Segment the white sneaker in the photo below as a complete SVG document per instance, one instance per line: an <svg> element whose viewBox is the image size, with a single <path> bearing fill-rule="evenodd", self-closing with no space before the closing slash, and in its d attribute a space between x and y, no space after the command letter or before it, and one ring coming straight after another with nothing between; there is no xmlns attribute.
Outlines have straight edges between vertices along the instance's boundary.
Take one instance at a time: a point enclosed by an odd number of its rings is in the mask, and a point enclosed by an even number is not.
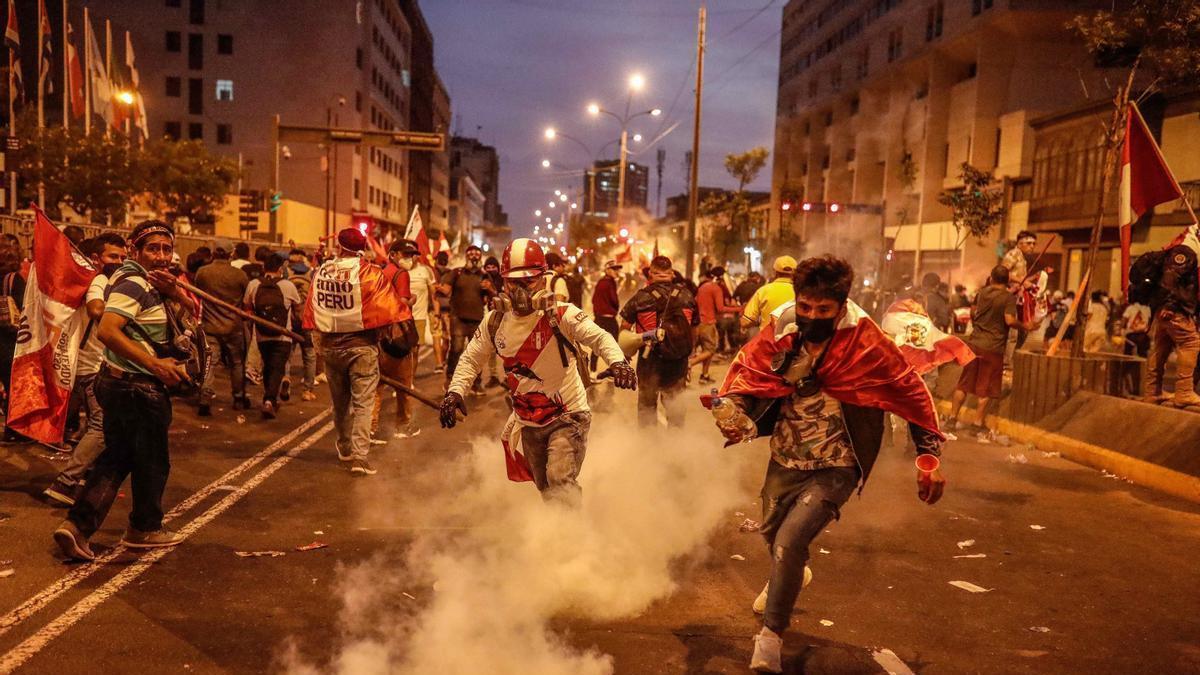
<svg viewBox="0 0 1200 675"><path fill-rule="evenodd" d="M777 673L782 673L781 654L782 640L780 636L764 626L760 632L754 638L755 646L750 665L751 669L758 672Z"/></svg>
<svg viewBox="0 0 1200 675"><path fill-rule="evenodd" d="M765 612L769 587L769 580L761 592L754 601L752 606L754 613L760 615ZM813 576L811 569L807 565L804 571L804 575L802 583L802 590L811 583Z"/></svg>

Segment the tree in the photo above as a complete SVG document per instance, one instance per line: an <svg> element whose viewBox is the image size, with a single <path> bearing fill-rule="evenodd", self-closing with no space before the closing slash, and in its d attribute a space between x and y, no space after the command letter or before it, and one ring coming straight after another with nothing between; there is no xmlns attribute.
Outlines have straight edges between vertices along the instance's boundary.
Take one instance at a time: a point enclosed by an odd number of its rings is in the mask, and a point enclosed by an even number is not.
<svg viewBox="0 0 1200 675"><path fill-rule="evenodd" d="M218 209L235 184L239 176L237 164L232 159L211 155L202 141L172 141L165 139L148 144L145 151L146 190L174 216L192 219L209 214Z"/></svg>
<svg viewBox="0 0 1200 675"><path fill-rule="evenodd" d="M1182 86L1195 86L1200 80L1200 53L1195 48L1200 42L1200 3L1195 0L1133 0L1127 4L1076 16L1067 26L1079 35L1098 64L1125 69L1125 73L1112 93L1113 108L1104 136L1104 160L1101 176L1101 191L1090 239L1085 276L1090 280L1098 253L1107 198L1112 189L1118 150L1123 142L1129 101L1142 98L1156 92ZM1088 283L1082 289L1079 315L1083 316L1087 311ZM1076 340L1073 345L1073 355L1082 356L1082 341ZM1146 82L1137 98L1133 96L1136 83Z"/></svg>
<svg viewBox="0 0 1200 675"><path fill-rule="evenodd" d="M960 178L964 184L963 189L948 190L939 195L938 202L951 208L953 224L961 237L957 248L970 236L984 238L1000 223L1004 215L1003 196L1000 191L992 189L993 178L990 173L979 170L968 163L962 162Z"/></svg>
<svg viewBox="0 0 1200 675"><path fill-rule="evenodd" d="M712 231L710 244L715 251L719 251L722 259L729 260L731 251L740 258L742 249L746 244L751 204L745 194L745 187L754 181L765 165L770 152L764 147L758 146L744 153L732 153L727 155L724 162L726 170L738 183L737 192L713 194L703 200L698 209L699 214L713 219Z"/></svg>
<svg viewBox="0 0 1200 675"><path fill-rule="evenodd" d="M66 154L60 186L60 200L78 213L87 214L94 220L123 220L129 202L134 195L141 191L144 183L139 150L133 147L122 137L112 136L106 138L102 130L93 129L91 134L67 133L65 143ZM48 181L47 204L49 205L50 186Z"/></svg>
<svg viewBox="0 0 1200 675"><path fill-rule="evenodd" d="M727 155L724 162L727 172L738 181L737 193L743 193L746 185L753 182L765 165L769 152L766 147L758 146L744 153L738 154L732 153Z"/></svg>

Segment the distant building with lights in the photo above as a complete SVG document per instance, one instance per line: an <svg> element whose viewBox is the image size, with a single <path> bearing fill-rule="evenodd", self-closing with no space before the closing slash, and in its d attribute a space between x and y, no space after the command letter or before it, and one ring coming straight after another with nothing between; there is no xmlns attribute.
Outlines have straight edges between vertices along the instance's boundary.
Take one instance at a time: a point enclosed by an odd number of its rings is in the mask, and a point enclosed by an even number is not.
<svg viewBox="0 0 1200 675"><path fill-rule="evenodd" d="M614 218L617 210L619 182L619 160L602 160L594 163L592 169L584 172L582 189L584 210L585 214L603 218ZM624 205L626 209L639 208L643 210L647 209L649 189L649 168L645 165L627 161L625 179L625 196ZM594 175L594 187L592 183Z"/></svg>

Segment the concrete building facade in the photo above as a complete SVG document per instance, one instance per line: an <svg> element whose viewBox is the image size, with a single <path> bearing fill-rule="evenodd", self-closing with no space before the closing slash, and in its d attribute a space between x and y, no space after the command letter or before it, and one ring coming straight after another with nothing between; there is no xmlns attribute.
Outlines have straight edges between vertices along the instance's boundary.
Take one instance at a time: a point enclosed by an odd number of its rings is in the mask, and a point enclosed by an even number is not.
<svg viewBox="0 0 1200 675"><path fill-rule="evenodd" d="M831 252L850 257L865 276L887 286L932 270L952 282L977 287L1000 253L1000 244L1027 226L1028 209L1013 202L1012 193L1032 180L1034 159L1033 119L1107 96L1104 74L1065 26L1070 17L1099 5L1090 1L1010 0L791 0L784 9L769 231L798 233L806 242L805 254ZM937 201L945 190L961 189L960 168L963 162L992 173L1011 207L1004 225L985 239L965 238L953 227L950 209ZM782 203L840 203L839 212L781 210Z"/></svg>
<svg viewBox="0 0 1200 675"><path fill-rule="evenodd" d="M456 175L455 171L461 169L469 174L475 187L483 194L485 201L483 207L483 221L490 225L507 225L507 217L499 200L499 175L500 165L498 153L494 147L484 144L476 138L454 136L450 141L450 167L452 181Z"/></svg>
<svg viewBox="0 0 1200 675"><path fill-rule="evenodd" d="M585 171L582 188L584 213L602 218L615 219L617 207L620 181L619 172L619 160L597 160L590 171ZM649 166L627 160L626 164L624 208L647 210L649 190Z"/></svg>
<svg viewBox="0 0 1200 675"><path fill-rule="evenodd" d="M267 191L272 184L272 124L277 113L284 124L324 126L328 120L343 128L397 130L413 129L414 114L422 130L432 130L432 113L415 103L414 83L428 86L432 100L432 42L415 0L295 0L284 7L268 0L245 0L237 3L197 0L128 1L124 0L90 0L88 4L94 27L110 18L116 44L128 29L134 44L151 137L199 138L218 154L239 158L243 168L242 189ZM313 243L327 232L349 225L352 215L368 214L380 224L403 227L412 204L412 153L403 150L337 145L328 153L319 145L285 143L279 164L278 187L284 198L274 232L269 231L268 218L262 213L257 231L239 232L235 208L217 221L217 234L236 237L242 235L283 242ZM424 161L417 175L422 203L433 203L431 172ZM71 20L78 28L83 16L72 10Z"/></svg>
<svg viewBox="0 0 1200 675"><path fill-rule="evenodd" d="M448 228L461 235L463 240L481 246L483 229L490 224L486 222L487 199L486 194L476 183L471 172L463 166L452 168L451 175Z"/></svg>

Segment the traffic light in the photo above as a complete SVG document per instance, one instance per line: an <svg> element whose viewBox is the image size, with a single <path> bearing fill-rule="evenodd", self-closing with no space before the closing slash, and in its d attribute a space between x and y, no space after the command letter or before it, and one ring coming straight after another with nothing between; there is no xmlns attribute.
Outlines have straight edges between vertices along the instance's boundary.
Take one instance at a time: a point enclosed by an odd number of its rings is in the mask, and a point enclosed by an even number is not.
<svg viewBox="0 0 1200 675"><path fill-rule="evenodd" d="M261 209L262 201L262 193L257 190L244 190L239 194L238 205L239 229L243 231L252 231L258 229L258 214Z"/></svg>
<svg viewBox="0 0 1200 675"><path fill-rule="evenodd" d="M282 191L277 191L270 196L268 211L272 213L276 212L281 208L282 202Z"/></svg>
<svg viewBox="0 0 1200 675"><path fill-rule="evenodd" d="M792 205L790 201L784 201L781 205L781 210L786 212L791 210Z"/></svg>

